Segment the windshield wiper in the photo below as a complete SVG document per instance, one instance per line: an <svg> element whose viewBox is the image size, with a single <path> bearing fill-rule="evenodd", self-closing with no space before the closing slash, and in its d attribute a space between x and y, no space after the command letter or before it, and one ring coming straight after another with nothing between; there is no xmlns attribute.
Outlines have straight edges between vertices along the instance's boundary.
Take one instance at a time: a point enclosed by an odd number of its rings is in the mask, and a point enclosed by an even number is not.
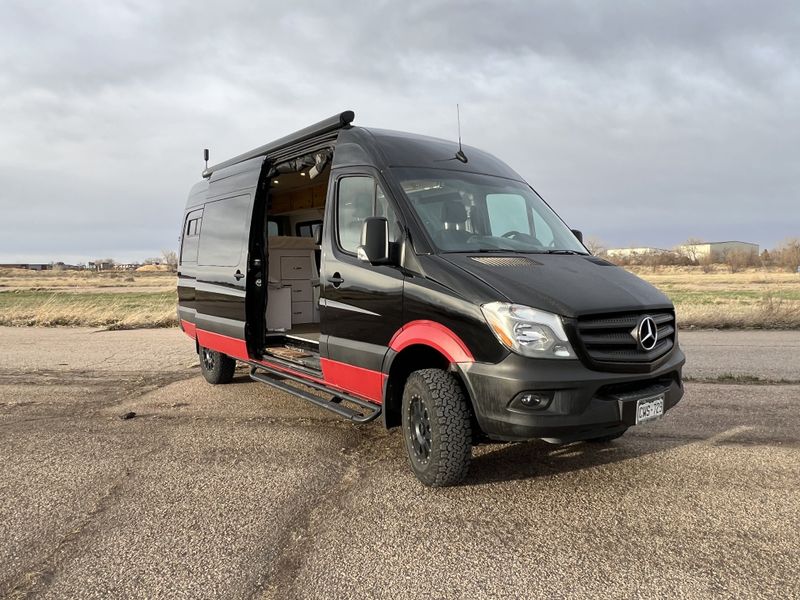
<svg viewBox="0 0 800 600"><path fill-rule="evenodd" d="M554 254L575 255L586 255L586 253L579 252L571 250L563 249L549 249L540 253L549 254Z"/></svg>
<svg viewBox="0 0 800 600"><path fill-rule="evenodd" d="M523 250L514 249L492 248L482 248L477 250L469 250L464 252L490 253L530 253Z"/></svg>

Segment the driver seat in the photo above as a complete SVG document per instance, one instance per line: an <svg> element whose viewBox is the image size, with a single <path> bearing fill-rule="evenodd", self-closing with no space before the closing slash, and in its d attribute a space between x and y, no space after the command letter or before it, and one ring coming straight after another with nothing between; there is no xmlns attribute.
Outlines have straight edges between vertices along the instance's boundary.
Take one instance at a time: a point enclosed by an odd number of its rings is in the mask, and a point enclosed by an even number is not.
<svg viewBox="0 0 800 600"><path fill-rule="evenodd" d="M466 222L468 218L466 208L460 200L460 195L459 200L451 199L445 200L442 205L442 223L443 229L439 232L438 239L441 246L446 249L450 249L462 247L473 234L466 230Z"/></svg>

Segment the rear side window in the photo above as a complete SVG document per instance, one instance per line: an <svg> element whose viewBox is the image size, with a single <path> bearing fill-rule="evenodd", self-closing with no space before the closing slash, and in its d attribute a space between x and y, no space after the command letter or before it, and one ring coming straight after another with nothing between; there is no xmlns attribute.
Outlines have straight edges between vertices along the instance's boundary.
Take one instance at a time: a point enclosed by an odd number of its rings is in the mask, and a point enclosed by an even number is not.
<svg viewBox="0 0 800 600"><path fill-rule="evenodd" d="M199 247L198 264L209 266L239 266L242 252L248 236L250 220L251 200L249 195L242 195L230 198L207 203L204 208Z"/></svg>
<svg viewBox="0 0 800 600"><path fill-rule="evenodd" d="M318 230L322 228L323 221L319 220L312 221L307 221L295 224L296 235L300 237L309 237L314 238Z"/></svg>
<svg viewBox="0 0 800 600"><path fill-rule="evenodd" d="M199 236L202 220L203 210L197 210L189 213L186 218L182 237L180 263L193 263L197 261Z"/></svg>

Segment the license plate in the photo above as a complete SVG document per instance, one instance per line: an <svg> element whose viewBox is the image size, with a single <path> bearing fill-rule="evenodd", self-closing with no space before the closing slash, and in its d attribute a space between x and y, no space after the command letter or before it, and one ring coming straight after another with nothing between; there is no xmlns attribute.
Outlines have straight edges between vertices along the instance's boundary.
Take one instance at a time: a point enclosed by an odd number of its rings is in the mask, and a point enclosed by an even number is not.
<svg viewBox="0 0 800 600"><path fill-rule="evenodd" d="M663 415L664 411L664 394L656 397L646 398L637 400L636 411L636 424L639 424L657 419Z"/></svg>

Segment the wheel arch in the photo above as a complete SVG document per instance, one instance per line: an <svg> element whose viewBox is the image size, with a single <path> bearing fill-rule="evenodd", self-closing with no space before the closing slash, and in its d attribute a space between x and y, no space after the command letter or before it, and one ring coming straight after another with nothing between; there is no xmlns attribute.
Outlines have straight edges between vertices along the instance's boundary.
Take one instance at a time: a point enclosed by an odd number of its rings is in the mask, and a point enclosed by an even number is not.
<svg viewBox="0 0 800 600"><path fill-rule="evenodd" d="M472 354L460 338L447 327L432 321L414 321L402 327L392 338L382 371L387 375L384 385L383 398L383 425L388 429L401 425L401 409L403 389L408 376L414 371L427 368L438 368L454 374L466 396L473 414L475 413L472 397L455 363L475 362Z"/></svg>

